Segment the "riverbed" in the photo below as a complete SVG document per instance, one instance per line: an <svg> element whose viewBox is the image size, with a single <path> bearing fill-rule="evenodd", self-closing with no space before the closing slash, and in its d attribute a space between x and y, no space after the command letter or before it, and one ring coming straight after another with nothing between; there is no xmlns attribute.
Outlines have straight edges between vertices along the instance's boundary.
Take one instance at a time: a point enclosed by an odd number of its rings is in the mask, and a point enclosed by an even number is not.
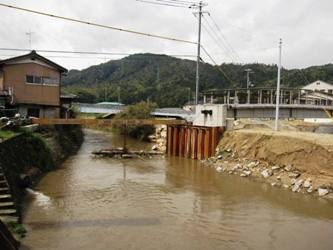
<svg viewBox="0 0 333 250"><path fill-rule="evenodd" d="M43 178L34 191L30 190L26 200L23 222L28 230L27 236L22 242L22 249L190 249L333 249L333 204L327 201L301 194L296 194L247 179L218 173L212 168L202 166L200 161L156 156L151 159L114 159L96 158L91 155L92 151L109 147L118 147L122 145L122 138L117 135L94 131L86 129L84 143L77 154L71 157L57 170L49 173ZM150 149L151 144L128 140L128 146L132 149Z"/></svg>

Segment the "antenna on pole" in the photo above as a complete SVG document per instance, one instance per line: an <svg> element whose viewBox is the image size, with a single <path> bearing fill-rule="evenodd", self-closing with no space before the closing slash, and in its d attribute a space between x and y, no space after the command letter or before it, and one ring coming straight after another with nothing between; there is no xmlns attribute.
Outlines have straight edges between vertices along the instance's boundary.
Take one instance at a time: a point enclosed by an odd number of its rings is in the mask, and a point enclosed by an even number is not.
<svg viewBox="0 0 333 250"><path fill-rule="evenodd" d="M27 37L28 35L29 43L29 47L31 51L32 48L32 35L35 33L30 31L32 30L29 30L29 32L26 32Z"/></svg>
<svg viewBox="0 0 333 250"><path fill-rule="evenodd" d="M282 54L282 39L280 39L279 44L279 57L278 72L277 83L276 100L276 106L275 123L275 131L278 131L279 129L278 123L279 119L279 113L280 95L280 88L281 76L281 72Z"/></svg>

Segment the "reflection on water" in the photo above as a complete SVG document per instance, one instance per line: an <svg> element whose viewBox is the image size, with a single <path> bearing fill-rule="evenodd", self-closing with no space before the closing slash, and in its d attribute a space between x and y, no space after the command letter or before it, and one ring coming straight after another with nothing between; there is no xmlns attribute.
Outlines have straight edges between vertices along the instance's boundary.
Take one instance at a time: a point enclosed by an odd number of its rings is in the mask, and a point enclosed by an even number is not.
<svg viewBox="0 0 333 250"><path fill-rule="evenodd" d="M37 206L43 207L48 208L52 206L52 203L50 197L46 195L41 192L35 191L29 188L27 188L26 191L27 198L25 198L30 200L33 199Z"/></svg>
<svg viewBox="0 0 333 250"><path fill-rule="evenodd" d="M200 162L181 158L123 159L119 160L95 158L89 152L100 148L121 146L122 140L119 136L90 131L86 131L86 139L79 153L67 160L59 170L50 173L41 181L34 194L35 198L27 200L24 222L30 230L27 237L23 242L26 248L37 249L333 249L333 219L332 204L307 196L295 194L235 176L224 176L207 167L200 166ZM150 144L143 144L129 139L128 144L132 149L149 148Z"/></svg>

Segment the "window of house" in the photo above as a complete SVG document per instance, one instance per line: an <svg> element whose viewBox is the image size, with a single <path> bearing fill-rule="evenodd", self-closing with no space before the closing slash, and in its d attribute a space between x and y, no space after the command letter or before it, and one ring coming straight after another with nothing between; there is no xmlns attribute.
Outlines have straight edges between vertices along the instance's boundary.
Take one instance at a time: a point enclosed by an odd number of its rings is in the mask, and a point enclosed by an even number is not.
<svg viewBox="0 0 333 250"><path fill-rule="evenodd" d="M47 77L43 77L43 84L50 85L55 85L55 86L59 85L59 83L58 79Z"/></svg>
<svg viewBox="0 0 333 250"><path fill-rule="evenodd" d="M26 83L35 84L49 85L58 86L59 84L59 80L55 78L45 77L29 75L26 75Z"/></svg>
<svg viewBox="0 0 333 250"><path fill-rule="evenodd" d="M34 83L39 84L43 83L42 82L42 78L38 76L34 76Z"/></svg>
<svg viewBox="0 0 333 250"><path fill-rule="evenodd" d="M28 108L27 111L27 115L30 117L34 117L39 118L40 116L40 109L36 108Z"/></svg>
<svg viewBox="0 0 333 250"><path fill-rule="evenodd" d="M26 75L26 82L29 83L34 83L34 76L30 75Z"/></svg>

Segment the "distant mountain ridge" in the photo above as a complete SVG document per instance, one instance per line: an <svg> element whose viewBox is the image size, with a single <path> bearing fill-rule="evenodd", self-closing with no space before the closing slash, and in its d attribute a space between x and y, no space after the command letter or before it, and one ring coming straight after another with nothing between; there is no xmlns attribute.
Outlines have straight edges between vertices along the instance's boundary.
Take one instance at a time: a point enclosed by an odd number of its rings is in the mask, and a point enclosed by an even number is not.
<svg viewBox="0 0 333 250"><path fill-rule="evenodd" d="M180 106L186 103L189 98L189 93L192 101L194 96L195 86L195 76L196 62L191 60L186 60L164 55L148 54L135 54L118 60L114 60L82 70L70 70L67 76L63 78L63 83L65 91L78 94L81 102L110 101L117 101L120 93L120 100L126 104L134 103L143 100L149 100L155 102L161 107L173 107ZM246 87L246 75L244 70L248 68L252 69L255 73L251 75L251 82L256 86L275 86L276 82L277 66L256 63L243 65L239 64L223 64L219 66L214 66L207 63L202 63L200 69L200 91L219 88ZM296 69L287 70L283 68L282 77L282 83L284 86L295 87L301 86L319 79L324 81L333 83L333 63L321 66L313 66L302 70ZM231 83L220 71L218 67L222 69L232 81Z"/></svg>

